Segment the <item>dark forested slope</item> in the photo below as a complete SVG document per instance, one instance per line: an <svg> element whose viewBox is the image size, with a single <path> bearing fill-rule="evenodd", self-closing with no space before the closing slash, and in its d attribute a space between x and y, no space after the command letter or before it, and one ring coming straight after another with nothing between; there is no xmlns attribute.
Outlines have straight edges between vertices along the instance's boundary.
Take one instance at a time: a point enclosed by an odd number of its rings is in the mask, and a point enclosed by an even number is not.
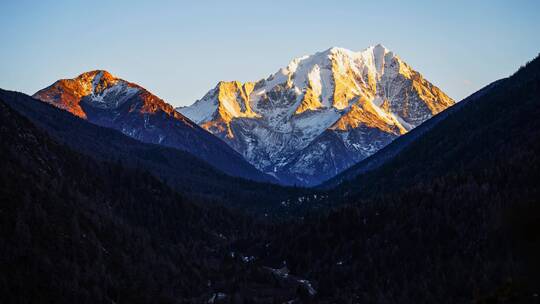
<svg viewBox="0 0 540 304"><path fill-rule="evenodd" d="M74 152L52 140L5 104L0 101L0 157L1 161L0 180L0 282L2 303L88 303L105 302L128 303L175 302L202 294L208 289L207 281L218 273L216 268L226 242L235 238L240 229L251 223L242 216L233 215L219 208L208 209L191 204L149 174L138 169L127 169L117 164L97 161Z"/></svg>
<svg viewBox="0 0 540 304"><path fill-rule="evenodd" d="M376 169L339 186L324 202L332 206L343 204L348 206L324 215L313 215L298 223L276 227L253 251L263 252L262 259L278 261L285 260L291 272L310 279L319 291L318 300L334 303L481 303L537 303L540 292L539 261L540 247L540 60L538 57L516 73L442 120L399 152L395 158Z"/></svg>
<svg viewBox="0 0 540 304"><path fill-rule="evenodd" d="M277 278L272 269L250 257L237 253L237 242L262 236L266 226L250 218L221 207L194 203L188 198L177 193L143 169L126 167L121 163L96 159L72 150L49 136L0 100L0 203L0 291L2 303L201 303L231 301L242 303L268 303L273 301L284 302L298 297L298 292L304 292L309 286L298 278Z"/></svg>

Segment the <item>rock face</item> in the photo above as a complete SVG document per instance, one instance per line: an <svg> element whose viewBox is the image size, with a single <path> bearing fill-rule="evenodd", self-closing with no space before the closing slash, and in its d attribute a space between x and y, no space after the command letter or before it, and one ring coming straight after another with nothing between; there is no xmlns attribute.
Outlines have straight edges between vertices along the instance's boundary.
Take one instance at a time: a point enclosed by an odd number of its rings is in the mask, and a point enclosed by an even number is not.
<svg viewBox="0 0 540 304"><path fill-rule="evenodd" d="M183 150L191 153L230 175L260 181L271 181L275 179L259 171L225 143L197 125L183 115L175 111L173 107L140 86L115 77L106 71L99 70L84 73L73 79L61 79L48 87L35 93L33 97L61 108L79 117L98 125L118 130L127 135L143 142L158 144Z"/></svg>
<svg viewBox="0 0 540 304"><path fill-rule="evenodd" d="M446 108L454 104L453 100L429 82L392 52L381 45L376 45L358 53L335 47L325 51L292 60L289 65L267 78L254 83L221 82L193 105L176 109L207 130L220 137L260 170L275 176L285 183L304 185L315 185L333 176L377 151L397 137L405 133Z"/></svg>

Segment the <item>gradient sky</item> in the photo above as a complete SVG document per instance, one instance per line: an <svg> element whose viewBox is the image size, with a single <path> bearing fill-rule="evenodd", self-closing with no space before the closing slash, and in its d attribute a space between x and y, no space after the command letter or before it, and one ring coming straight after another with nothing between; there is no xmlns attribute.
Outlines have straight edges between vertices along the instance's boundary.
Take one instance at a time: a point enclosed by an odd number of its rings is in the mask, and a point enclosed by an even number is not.
<svg viewBox="0 0 540 304"><path fill-rule="evenodd" d="M52 1L0 0L0 88L20 91L31 94L61 78L72 78L85 71L104 68L117 76L141 85L175 106L191 104L222 80L255 81L268 76L287 64L293 58L338 46L359 51L380 42L394 52L453 98L459 100L494 80L507 76L540 53L540 0L442 1L348 1L115 1Z"/></svg>

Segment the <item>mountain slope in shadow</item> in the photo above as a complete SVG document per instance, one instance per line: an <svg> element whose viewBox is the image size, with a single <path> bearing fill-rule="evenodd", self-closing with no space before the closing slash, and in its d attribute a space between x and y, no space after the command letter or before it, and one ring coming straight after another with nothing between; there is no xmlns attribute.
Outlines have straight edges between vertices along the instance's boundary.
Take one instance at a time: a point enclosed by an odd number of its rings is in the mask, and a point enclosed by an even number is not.
<svg viewBox="0 0 540 304"><path fill-rule="evenodd" d="M120 163L126 166L134 168L143 168L164 181L176 190L197 199L235 207L239 207L248 211L256 211L260 213L269 212L282 200L295 194L298 190L267 183L259 183L227 175L189 153L160 145L144 143L131 138L115 130L98 126L81 119L67 112L32 98L22 93L0 90L0 99L5 101L11 107L32 121L35 125L44 130L56 140L75 150L100 160Z"/></svg>

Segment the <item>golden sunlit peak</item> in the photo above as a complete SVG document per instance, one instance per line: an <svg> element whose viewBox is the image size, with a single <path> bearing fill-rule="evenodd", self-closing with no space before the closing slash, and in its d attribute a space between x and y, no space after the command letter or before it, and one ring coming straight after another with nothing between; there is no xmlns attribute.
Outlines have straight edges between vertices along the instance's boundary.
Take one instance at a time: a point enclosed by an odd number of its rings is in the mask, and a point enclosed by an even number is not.
<svg viewBox="0 0 540 304"><path fill-rule="evenodd" d="M122 79L118 79L109 72L105 70L93 70L81 74L72 80L79 81L88 92L86 93L90 93L98 89L102 89L113 85Z"/></svg>
<svg viewBox="0 0 540 304"><path fill-rule="evenodd" d="M93 78L99 76L100 78L107 79L116 79L116 77L106 70L103 70L100 69L96 70L92 70L81 74L76 78L86 78L90 77Z"/></svg>

